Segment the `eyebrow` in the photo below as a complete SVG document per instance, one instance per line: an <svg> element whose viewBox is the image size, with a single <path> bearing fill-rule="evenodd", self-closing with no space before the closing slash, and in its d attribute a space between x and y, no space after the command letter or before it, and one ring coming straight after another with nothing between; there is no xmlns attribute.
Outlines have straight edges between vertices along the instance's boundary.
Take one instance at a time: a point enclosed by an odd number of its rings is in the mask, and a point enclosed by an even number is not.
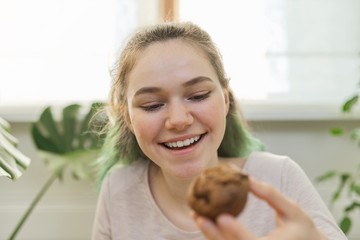
<svg viewBox="0 0 360 240"><path fill-rule="evenodd" d="M208 81L212 82L212 79L208 77L203 76L199 76L197 77L196 77L188 81L183 84L184 87L189 87L197 84L201 82Z"/></svg>
<svg viewBox="0 0 360 240"><path fill-rule="evenodd" d="M204 76L198 76L182 84L185 87L189 87L205 81L209 81L212 82L212 79ZM161 89L157 87L144 87L142 88L141 88L135 92L135 96L142 95L140 94L152 93L156 93L161 91Z"/></svg>

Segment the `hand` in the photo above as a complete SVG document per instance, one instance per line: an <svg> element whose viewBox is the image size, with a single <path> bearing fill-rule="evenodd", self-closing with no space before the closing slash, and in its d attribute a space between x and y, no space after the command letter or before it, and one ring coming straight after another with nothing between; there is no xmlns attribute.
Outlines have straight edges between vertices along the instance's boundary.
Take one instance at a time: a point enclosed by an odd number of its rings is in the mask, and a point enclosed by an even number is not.
<svg viewBox="0 0 360 240"><path fill-rule="evenodd" d="M304 210L303 210L294 202L283 195L269 184L250 178L250 191L259 198L267 202L276 212L276 217L277 227L266 236L259 238L252 233L238 222L234 217L227 214L223 214L218 217L216 221L216 224L210 220L193 213L193 217L200 229L207 238L213 240L225 240L229 239L233 240L237 239L242 240L254 240L258 239L267 240L325 240L327 239L316 227L311 219Z"/></svg>

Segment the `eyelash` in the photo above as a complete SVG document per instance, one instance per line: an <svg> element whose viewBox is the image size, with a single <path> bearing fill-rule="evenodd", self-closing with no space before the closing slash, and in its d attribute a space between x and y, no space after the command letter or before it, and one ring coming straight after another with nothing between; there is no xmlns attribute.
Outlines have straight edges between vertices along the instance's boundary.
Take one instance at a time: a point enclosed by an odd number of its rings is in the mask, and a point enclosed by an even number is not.
<svg viewBox="0 0 360 240"><path fill-rule="evenodd" d="M195 95L189 98L189 100L200 101L204 100L210 96L211 91L209 91L203 94Z"/></svg>
<svg viewBox="0 0 360 240"><path fill-rule="evenodd" d="M162 103L157 103L159 104L155 104L147 106L141 106L141 107L144 111L151 112L155 111L161 108L164 104ZM192 100L198 102L202 101L206 99L210 96L211 91L207 92L205 94L195 95L187 99Z"/></svg>
<svg viewBox="0 0 360 240"><path fill-rule="evenodd" d="M160 107L164 105L165 104L162 104L158 103L160 104L155 104L147 106L141 106L141 108L145 111L150 112L158 110Z"/></svg>

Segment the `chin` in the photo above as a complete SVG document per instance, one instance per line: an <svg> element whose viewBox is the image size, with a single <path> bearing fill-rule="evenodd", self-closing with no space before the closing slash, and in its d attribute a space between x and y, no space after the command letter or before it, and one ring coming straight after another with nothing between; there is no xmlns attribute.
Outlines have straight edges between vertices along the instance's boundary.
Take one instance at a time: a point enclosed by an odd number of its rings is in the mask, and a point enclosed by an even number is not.
<svg viewBox="0 0 360 240"><path fill-rule="evenodd" d="M191 179L199 175L207 166L206 164L196 164L192 163L184 166L177 166L175 170L174 168L173 174L177 177L180 178L189 179L189 178Z"/></svg>

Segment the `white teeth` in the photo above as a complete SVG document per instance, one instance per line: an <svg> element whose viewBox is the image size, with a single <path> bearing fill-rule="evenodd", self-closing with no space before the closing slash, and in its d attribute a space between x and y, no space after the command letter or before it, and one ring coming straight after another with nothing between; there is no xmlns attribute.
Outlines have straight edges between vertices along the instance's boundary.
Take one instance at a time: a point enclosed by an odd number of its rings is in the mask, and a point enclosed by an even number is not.
<svg viewBox="0 0 360 240"><path fill-rule="evenodd" d="M186 146L188 146L193 143L198 141L200 138L200 136L195 136L197 137L190 138L183 141L171 142L165 143L166 146L171 148L175 148L179 147L178 148Z"/></svg>
<svg viewBox="0 0 360 240"><path fill-rule="evenodd" d="M177 144L178 147L183 147L184 146L184 142L180 141L178 141Z"/></svg>

